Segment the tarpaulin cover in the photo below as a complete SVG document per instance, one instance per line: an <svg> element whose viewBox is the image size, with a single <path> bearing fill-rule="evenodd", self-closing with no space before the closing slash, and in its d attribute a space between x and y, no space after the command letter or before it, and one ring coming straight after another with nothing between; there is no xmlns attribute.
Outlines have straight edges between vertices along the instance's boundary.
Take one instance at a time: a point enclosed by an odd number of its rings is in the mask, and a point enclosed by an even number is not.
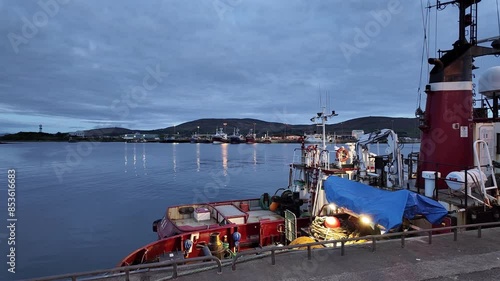
<svg viewBox="0 0 500 281"><path fill-rule="evenodd" d="M379 224L388 230L398 227L402 222L402 218L412 219L419 215L425 216L428 221L433 224L439 223L448 213L444 206L432 199L407 190L390 191L380 189L361 183L335 176L331 176L324 182L324 188L328 202L347 209L357 214L369 216L375 224Z"/></svg>

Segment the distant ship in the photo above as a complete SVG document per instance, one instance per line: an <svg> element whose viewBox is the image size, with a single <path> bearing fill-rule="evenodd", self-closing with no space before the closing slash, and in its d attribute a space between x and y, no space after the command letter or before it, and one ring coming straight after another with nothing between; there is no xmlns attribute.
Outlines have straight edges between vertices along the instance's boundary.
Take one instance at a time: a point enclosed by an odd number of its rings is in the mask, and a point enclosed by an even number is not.
<svg viewBox="0 0 500 281"><path fill-rule="evenodd" d="M229 142L232 144L238 144L244 141L243 135L239 134L239 130L240 129L236 128L233 130L233 134L229 136Z"/></svg>
<svg viewBox="0 0 500 281"><path fill-rule="evenodd" d="M265 143L272 143L272 139L268 134L267 132L262 139L262 142Z"/></svg>
<svg viewBox="0 0 500 281"><path fill-rule="evenodd" d="M322 139L322 134L318 134L314 133L316 134L305 134L304 137L304 142L310 144L321 144L323 140ZM333 141L333 137L328 135L327 137L326 135L326 141L327 143L331 143Z"/></svg>
<svg viewBox="0 0 500 281"><path fill-rule="evenodd" d="M201 139L199 135L196 133L192 135L190 139L190 142L193 143L199 143Z"/></svg>
<svg viewBox="0 0 500 281"><path fill-rule="evenodd" d="M216 128L216 132L213 136L212 134L212 143L215 144L228 143L228 137L226 133L224 133L222 128L218 128L217 130Z"/></svg>
<svg viewBox="0 0 500 281"><path fill-rule="evenodd" d="M251 144L255 143L256 139L256 136L254 132L253 133L253 129L250 129L249 133L245 136L245 142L249 144Z"/></svg>

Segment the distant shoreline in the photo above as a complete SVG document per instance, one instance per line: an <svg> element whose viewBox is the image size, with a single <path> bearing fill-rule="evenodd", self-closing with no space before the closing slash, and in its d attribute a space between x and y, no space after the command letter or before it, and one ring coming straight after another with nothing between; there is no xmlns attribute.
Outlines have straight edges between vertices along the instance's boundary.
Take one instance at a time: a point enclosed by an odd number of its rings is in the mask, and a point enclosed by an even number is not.
<svg viewBox="0 0 500 281"><path fill-rule="evenodd" d="M90 142L89 141L93 142L106 143L128 143L133 144L138 143L136 144L147 143L189 143L191 142L183 140L174 142L170 141L158 141L140 142L136 142L118 141L104 141L88 139L83 139L72 143L86 142ZM32 143L37 143L42 142L44 143L51 142L68 143L68 141L60 140L15 140L17 141L4 142L0 142L0 144L9 144ZM274 141L270 143L259 142L255 142L255 144L299 144L302 142L292 141ZM409 144L420 143L420 141L403 141L399 144ZM350 142L338 142L334 143L330 142L326 142L327 145L336 144L343 145ZM305 143L305 145L321 145L318 143ZM245 145L246 143L243 142L239 144ZM213 144L211 143L200 143L203 144ZM190 143L192 144L198 144L196 143ZM224 144L230 144L229 142ZM384 141L380 143L385 143Z"/></svg>

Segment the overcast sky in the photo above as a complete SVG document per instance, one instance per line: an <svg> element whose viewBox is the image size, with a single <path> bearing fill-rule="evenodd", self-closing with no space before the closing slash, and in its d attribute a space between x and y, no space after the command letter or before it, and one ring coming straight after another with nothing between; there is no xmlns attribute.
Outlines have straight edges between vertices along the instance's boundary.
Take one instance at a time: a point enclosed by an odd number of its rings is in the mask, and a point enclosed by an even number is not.
<svg viewBox="0 0 500 281"><path fill-rule="evenodd" d="M62 132L112 126L140 129L162 128L201 118L250 118L294 124L310 124L309 120L319 109L319 92L329 92L330 108L336 110L339 115L334 123L358 117L375 116L413 117L416 108L423 38L421 1L368 0L282 0L200 0L196 1L152 0L145 1L131 0L51 0L29 1L0 0L0 132L38 131L38 124L43 124L45 132ZM457 8L449 5L438 17L438 48L448 49L457 37ZM494 0L483 0L479 7L479 39L498 35L496 4ZM499 58L477 59L478 75L489 67L500 64ZM424 84L427 78L424 65ZM432 53L435 45L431 40Z"/></svg>

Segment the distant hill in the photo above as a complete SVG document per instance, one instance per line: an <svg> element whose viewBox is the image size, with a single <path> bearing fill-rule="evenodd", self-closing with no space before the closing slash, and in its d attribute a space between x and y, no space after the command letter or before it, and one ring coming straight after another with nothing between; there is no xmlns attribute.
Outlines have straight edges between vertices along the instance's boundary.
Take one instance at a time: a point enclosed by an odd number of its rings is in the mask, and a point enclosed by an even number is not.
<svg viewBox="0 0 500 281"><path fill-rule="evenodd" d="M274 122L268 122L256 119L244 118L246 119L201 119L184 123L174 127L170 127L162 129L147 131L149 133L164 134L171 135L175 133L181 135L189 136L198 131L201 134L214 134L217 128L225 128L225 133L232 134L235 128L238 128L241 134L247 134L250 129L255 129L256 133L260 135L268 132L270 134L275 135L279 134L285 130L285 124ZM289 129L296 126L301 126L299 125L287 125L286 127Z"/></svg>
<svg viewBox="0 0 500 281"><path fill-rule="evenodd" d="M158 134L164 136L173 135L174 133L179 136L188 137L199 131L200 134L214 134L217 127L225 127L226 133L232 134L234 128L238 128L243 135L247 134L249 130L255 128L256 133L259 137L267 133L272 136L297 135L302 135L305 133L319 132L320 128L313 123L309 124L301 124L297 125L274 122L268 122L256 119L244 118L246 119L200 119L184 123L179 125L166 128L151 130L138 130L116 127L85 130L86 137L99 137L104 136L117 137L126 134L132 134L136 132L147 134ZM418 126L418 120L415 118L397 118L389 117L371 116L367 117L358 118L334 124L327 124L326 128L327 134L347 135L351 135L352 130L363 130L367 133L380 129L387 128L395 130L400 137L407 137L420 138L420 133ZM68 138L68 133L58 133L53 135L44 133L26 132L19 133L0 136L0 140L16 141L29 140L63 140Z"/></svg>
<svg viewBox="0 0 500 281"><path fill-rule="evenodd" d="M124 128L116 127L112 127L110 128L105 128L86 130L84 131L86 136L90 137L95 136L104 136L102 135L111 136L118 136L126 134L132 134L136 132L143 132L139 130L133 130Z"/></svg>
<svg viewBox="0 0 500 281"><path fill-rule="evenodd" d="M397 133L399 137L405 137L420 138L420 131L418 128L418 118L396 118L390 117L372 116L367 117L363 117L349 120L344 122L331 125L327 125L328 130L333 130L342 134L349 134L353 130L363 130L367 133L372 132L378 129L384 129L382 128L393 129Z"/></svg>
<svg viewBox="0 0 500 281"><path fill-rule="evenodd" d="M246 134L251 129L255 128L256 134L261 135L268 133L275 136L296 134L294 135L302 135L306 132L311 133L320 129L314 123L308 124L297 125L272 122L268 122L256 119L244 118L246 119L200 119L188 122L175 126L153 130L129 130L123 133L131 133L135 132L165 135L171 135L176 134L184 136L190 136L194 133L199 131L200 134L211 134L215 133L216 128L225 127L226 133L231 134L234 128L238 128L241 134ZM379 129L388 128L393 129L397 132L399 136L419 137L420 133L418 129L418 120L415 118L397 118L389 117L372 116L353 119L339 123L333 124L327 124L326 129L328 133L334 133L338 135L350 135L353 130L363 130L366 132L371 132ZM114 132L119 132L116 127Z"/></svg>

